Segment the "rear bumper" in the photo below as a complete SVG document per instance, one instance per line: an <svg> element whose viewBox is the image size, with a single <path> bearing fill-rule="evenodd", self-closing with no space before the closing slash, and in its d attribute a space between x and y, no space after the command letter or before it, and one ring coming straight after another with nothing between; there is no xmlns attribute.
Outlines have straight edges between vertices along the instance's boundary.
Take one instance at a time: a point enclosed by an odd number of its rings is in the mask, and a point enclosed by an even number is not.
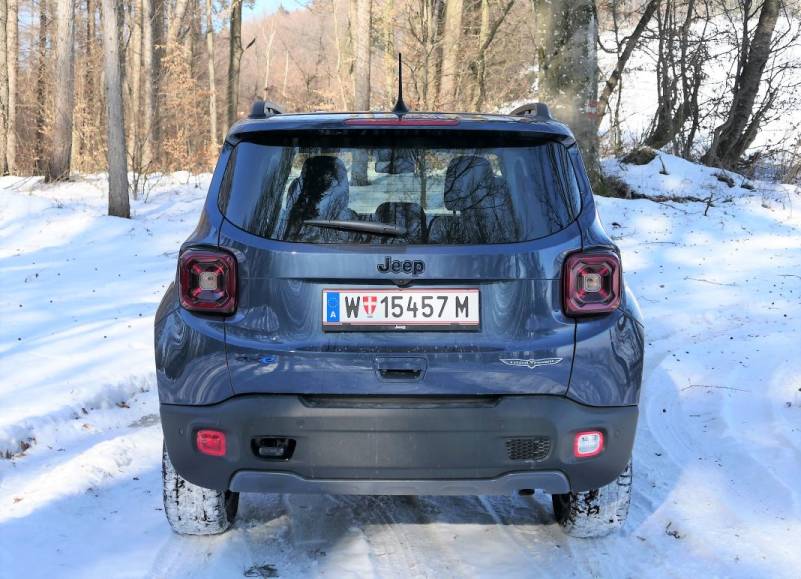
<svg viewBox="0 0 801 579"><path fill-rule="evenodd" d="M203 406L161 405L162 424L169 455L179 475L202 487L250 492L360 494L511 494L523 489L540 489L553 493L588 490L608 484L623 471L631 455L638 413L637 406L592 408L560 396L430 397L307 397L288 395L253 395L235 397L215 405ZM225 431L228 449L224 457L203 456L194 446L195 432L206 427ZM571 446L576 432L601 429L606 439L604 451L594 458L576 459ZM275 437L293 440L290 458L261 458L254 448L254 438Z"/></svg>

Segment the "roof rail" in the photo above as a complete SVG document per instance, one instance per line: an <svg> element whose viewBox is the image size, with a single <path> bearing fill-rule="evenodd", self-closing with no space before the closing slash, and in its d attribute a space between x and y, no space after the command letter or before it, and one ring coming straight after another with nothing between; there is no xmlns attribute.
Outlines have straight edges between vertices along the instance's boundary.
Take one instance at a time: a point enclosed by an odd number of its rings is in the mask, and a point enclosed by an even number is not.
<svg viewBox="0 0 801 579"><path fill-rule="evenodd" d="M553 120L548 107L546 103L536 102L534 103L527 103L516 108L508 114L511 116L529 116L537 119L546 120Z"/></svg>
<svg viewBox="0 0 801 579"><path fill-rule="evenodd" d="M271 102L260 99L258 99L253 102L248 118L253 119L261 119L278 114L283 114L284 111L276 104Z"/></svg>

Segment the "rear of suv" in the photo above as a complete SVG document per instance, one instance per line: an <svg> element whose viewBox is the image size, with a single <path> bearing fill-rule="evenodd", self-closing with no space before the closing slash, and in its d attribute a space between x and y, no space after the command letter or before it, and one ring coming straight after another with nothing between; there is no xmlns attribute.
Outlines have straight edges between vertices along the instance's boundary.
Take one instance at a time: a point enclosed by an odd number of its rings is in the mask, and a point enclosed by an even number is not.
<svg viewBox="0 0 801 579"><path fill-rule="evenodd" d="M281 114L257 102L250 117L232 126L216 167L198 227L181 248L177 274L158 309L155 328L156 361L165 447L163 458L165 512L177 533L210 534L226 531L235 517L239 492L432 495L483 495L551 493L558 522L573 536L601 536L624 524L631 494L631 460L643 363L643 325L636 301L623 282L620 253L600 223L578 149L569 128L551 119L543 105L523 107L511 115L351 113Z"/></svg>

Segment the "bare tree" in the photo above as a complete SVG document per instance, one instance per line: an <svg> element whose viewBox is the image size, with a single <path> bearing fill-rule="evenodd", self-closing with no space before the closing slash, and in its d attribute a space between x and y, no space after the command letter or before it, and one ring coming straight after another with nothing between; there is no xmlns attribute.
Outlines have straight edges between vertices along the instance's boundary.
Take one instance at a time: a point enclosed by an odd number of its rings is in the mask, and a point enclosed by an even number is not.
<svg viewBox="0 0 801 579"><path fill-rule="evenodd" d="M417 98L417 106L422 109L430 110L435 109L440 91L440 79L443 68L442 61L443 55L442 44L444 5L444 0L415 0L407 4L408 33L414 42L410 42L414 50L407 51L407 58L403 59L412 72L410 80Z"/></svg>
<svg viewBox="0 0 801 579"><path fill-rule="evenodd" d="M56 60L54 100L54 128L49 161L45 175L45 182L69 179L72 140L74 97L74 7L73 0L57 0L55 62Z"/></svg>
<svg viewBox="0 0 801 579"><path fill-rule="evenodd" d="M234 122L246 97L272 97L297 110L367 109L391 106L396 93L396 55L402 51L407 100L417 110L442 108L490 110L535 95L550 103L555 116L571 124L587 154L588 165L595 170L595 138L604 113L612 115L610 137L621 148L631 98L622 98L622 74L636 62L638 82L652 79L658 98L645 141L689 158L713 141L712 129L717 128L717 155L735 151L723 165L753 165L757 155L777 155L798 139L798 128L788 123L785 139L776 131L757 138L764 125L801 106L801 62L793 58L801 42L796 3L780 2L761 75L756 75L762 26L756 24L771 13L765 0L499 0L320 0L270 15L245 19L241 0L116 0L128 154L127 165L137 176L128 191L133 196L143 175L153 171L206 170L211 159L209 141L219 142L227 121ZM1 0L7 13L5 52L8 87L0 89L0 112L6 126L5 162L12 163L13 137L18 134L15 168L21 174L47 172L60 144L72 142L69 169L94 172L106 169L105 130L104 98L96 96L104 81L99 0L75 0L75 102L72 136L60 129L55 100L63 107L70 92L57 87L56 79L65 76L69 68L57 63L59 36L55 10L64 0L33 0L20 6L19 47L12 32L18 0ZM608 52L609 65L596 91L596 48ZM258 52L246 50L251 37L259 39ZM17 61L19 73L17 91L13 87ZM750 108L749 114L728 114Z"/></svg>
<svg viewBox="0 0 801 579"><path fill-rule="evenodd" d="M36 112L36 137L34 141L34 171L39 174L44 174L45 169L46 131L46 85L48 25L47 6L46 0L39 0L39 18L37 52L36 102L35 108Z"/></svg>
<svg viewBox="0 0 801 579"><path fill-rule="evenodd" d="M656 12L657 36L657 108L645 143L654 148L662 148L675 139L682 129L687 118L693 114L692 105L693 86L701 82L701 76L691 76L691 61L700 58L703 48L698 44L694 55L689 54L691 39L691 25L697 17L695 0L688 0L685 7L680 6L677 0L665 0L661 3L662 8ZM678 145L674 141L674 150L678 153ZM682 7L685 11L682 19L681 15Z"/></svg>
<svg viewBox="0 0 801 579"><path fill-rule="evenodd" d="M635 48L639 42L642 35L659 5L660 0L649 0L644 11L631 35L627 39L624 47L617 60L615 67L609 76L606 81L597 105L596 125L600 125L603 118L609 105L609 99L617 87L624 69Z"/></svg>
<svg viewBox="0 0 801 579"><path fill-rule="evenodd" d="M728 114L723 123L715 129L712 143L703 160L707 163L718 164L728 167L733 167L752 143L760 120L758 116L752 117L755 102L760 86L764 70L771 53L771 41L779 14L780 0L764 0L757 25L749 44L747 35L744 31L742 51L740 56L741 64L735 79L733 97ZM747 0L744 12L747 23L750 4Z"/></svg>
<svg viewBox="0 0 801 579"><path fill-rule="evenodd" d="M509 0L502 6L500 15L491 23L489 0L481 0L481 21L478 39L478 48L476 58L471 67L476 79L474 90L474 96L472 104L474 110L480 111L483 107L486 96L486 83L487 53L496 36L499 29L515 3L515 0Z"/></svg>
<svg viewBox="0 0 801 579"><path fill-rule="evenodd" d="M143 51L143 32L144 18L141 0L134 0L131 11L130 37L128 43L130 54L126 61L128 68L127 74L128 88L128 111L141 111L143 102L142 85ZM145 171L143 160L143 153L145 136L140 115L128 115L129 127L127 133L127 150L130 157L131 167L136 176L142 175ZM138 193L138 187L135 181L131 191L132 196L136 200Z"/></svg>
<svg viewBox="0 0 801 579"><path fill-rule="evenodd" d="M154 157L160 157L162 143L164 139L162 132L162 119L160 103L163 97L161 88L164 82L164 67L163 62L166 54L165 47L166 30L165 26L166 0L150 0L152 13L151 21L152 25L152 42L153 46L152 61L152 103L151 128L149 132L152 137L152 153ZM148 68L147 63L144 68Z"/></svg>
<svg viewBox="0 0 801 579"><path fill-rule="evenodd" d="M395 4L394 0L385 0L383 17L384 19L383 33L384 51L384 62L385 84L386 100L388 107L392 107L395 101L396 93L396 61L395 57L396 53L395 48Z"/></svg>
<svg viewBox="0 0 801 579"><path fill-rule="evenodd" d="M189 0L176 0L173 11L168 20L167 37L167 45L169 46L177 44L188 8L189 4ZM241 0L239 1L239 2L241 6Z"/></svg>
<svg viewBox="0 0 801 579"><path fill-rule="evenodd" d="M366 111L370 109L370 93L371 87L370 83L371 63L371 45L370 41L372 22L372 0L357 0L357 9L354 77L355 87L355 108L360 111Z"/></svg>
<svg viewBox="0 0 801 579"><path fill-rule="evenodd" d="M264 76L263 87L263 94L262 96L264 100L270 100L271 97L270 84L271 62L272 58L272 49L276 32L276 21L274 20L269 36L266 40Z"/></svg>
<svg viewBox="0 0 801 579"><path fill-rule="evenodd" d="M227 99L227 123L229 126L235 122L238 116L237 112L238 106L241 59L243 52L241 35L242 25L242 0L232 0L230 16L230 26L228 70Z"/></svg>
<svg viewBox="0 0 801 579"><path fill-rule="evenodd" d="M13 173L16 169L16 121L17 85L19 49L18 42L18 0L8 0L7 48L8 58L8 113L6 147L6 163L8 172Z"/></svg>
<svg viewBox="0 0 801 579"><path fill-rule="evenodd" d="M7 40L6 38L8 9L7 0L0 0L0 48L0 89L0 175L7 173L7 137L9 110L9 104L8 61L7 63L8 54L6 47Z"/></svg>
<svg viewBox="0 0 801 579"><path fill-rule="evenodd" d="M331 0L334 40L336 57L335 72L341 106L345 110L352 108L353 87L352 83L353 45L352 22L350 16L351 10L345 11L338 9L338 4L346 2L350 8L351 0ZM343 32L341 22L344 18L345 29ZM282 93L282 98L286 99L285 89ZM339 16L344 13L342 17Z"/></svg>
<svg viewBox="0 0 801 579"><path fill-rule="evenodd" d="M460 48L463 32L463 22L464 0L446 0L445 7L445 17L442 48L442 61L438 100L440 105L446 109L453 108L458 75L461 68L459 64ZM486 4L487 18L489 7L488 0L482 0L482 24Z"/></svg>
<svg viewBox="0 0 801 579"><path fill-rule="evenodd" d="M217 109L216 80L214 60L214 47L213 4L212 0L206 0L206 37L207 59L209 90L209 124L210 144L212 147L218 143L219 136L217 126Z"/></svg>
<svg viewBox="0 0 801 579"><path fill-rule="evenodd" d="M599 175L598 144L595 118L598 80L597 56L595 39L597 35L594 0L532 0L537 22L535 41L539 64L537 84L540 99L549 104L556 117L570 125L583 149L585 161L593 180L597 181Z"/></svg>
<svg viewBox="0 0 801 579"><path fill-rule="evenodd" d="M141 161L143 169L148 170L153 162L154 150L154 135L156 124L154 119L156 104L156 96L155 89L156 85L154 27L154 20L157 16L154 11L153 0L142 0L141 4L142 16L142 121L143 138Z"/></svg>
<svg viewBox="0 0 801 579"><path fill-rule="evenodd" d="M103 27L104 70L107 122L107 155L109 178L109 200L108 211L111 216L130 218L130 210L128 194L127 165L125 146L125 129L122 96L122 88L119 33L115 0L102 0Z"/></svg>
<svg viewBox="0 0 801 579"><path fill-rule="evenodd" d="M371 34L372 18L372 0L357 0L357 11L355 49L355 65L354 72L355 88L354 93L356 111L370 111L370 105ZM354 185L368 185L367 165L368 161L365 151L358 151L353 161L351 171L351 180Z"/></svg>

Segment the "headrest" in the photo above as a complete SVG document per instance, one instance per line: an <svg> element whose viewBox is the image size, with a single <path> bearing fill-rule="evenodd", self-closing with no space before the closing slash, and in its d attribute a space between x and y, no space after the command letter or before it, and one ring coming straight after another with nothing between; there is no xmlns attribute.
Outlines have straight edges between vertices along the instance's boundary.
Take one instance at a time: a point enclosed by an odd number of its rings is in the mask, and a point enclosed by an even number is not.
<svg viewBox="0 0 801 579"><path fill-rule="evenodd" d="M347 208L349 201L349 188L347 172L344 164L339 158L331 156L315 156L304 160L297 186L298 191L291 191L295 206L301 211L299 220L314 218L327 219L336 219Z"/></svg>
<svg viewBox="0 0 801 579"><path fill-rule="evenodd" d="M338 157L321 155L310 157L304 161L301 171L301 178L304 183L304 188L317 185L319 181L325 180L326 184L325 186L329 186L331 180L343 181L347 182L347 171L343 162Z"/></svg>
<svg viewBox="0 0 801 579"><path fill-rule="evenodd" d="M395 174L414 173L416 165L413 154L410 150L398 149L382 149L377 152L375 164L375 171L378 173Z"/></svg>

